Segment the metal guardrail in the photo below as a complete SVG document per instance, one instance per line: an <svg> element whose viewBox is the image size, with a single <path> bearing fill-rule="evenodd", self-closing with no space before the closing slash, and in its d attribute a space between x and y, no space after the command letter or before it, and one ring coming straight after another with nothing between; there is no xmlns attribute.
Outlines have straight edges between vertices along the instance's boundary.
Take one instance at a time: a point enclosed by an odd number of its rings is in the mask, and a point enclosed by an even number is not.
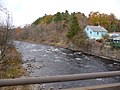
<svg viewBox="0 0 120 90"><path fill-rule="evenodd" d="M22 78L8 79L0 79L0 87L11 86L21 85L36 84L50 83L59 82L73 81L82 80L90 79L103 78L111 77L120 76L120 71L112 71L110 72L105 72L91 73L80 74L66 75L61 75L53 76L39 77L30 77Z"/></svg>

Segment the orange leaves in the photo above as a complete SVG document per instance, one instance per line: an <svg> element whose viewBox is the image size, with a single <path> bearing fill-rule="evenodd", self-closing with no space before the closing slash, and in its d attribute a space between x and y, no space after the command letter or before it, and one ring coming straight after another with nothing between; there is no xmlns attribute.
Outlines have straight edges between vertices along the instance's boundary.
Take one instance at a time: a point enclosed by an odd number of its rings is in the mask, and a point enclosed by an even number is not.
<svg viewBox="0 0 120 90"><path fill-rule="evenodd" d="M15 32L16 36L18 36L22 33L22 29L19 27L17 28L16 28Z"/></svg>

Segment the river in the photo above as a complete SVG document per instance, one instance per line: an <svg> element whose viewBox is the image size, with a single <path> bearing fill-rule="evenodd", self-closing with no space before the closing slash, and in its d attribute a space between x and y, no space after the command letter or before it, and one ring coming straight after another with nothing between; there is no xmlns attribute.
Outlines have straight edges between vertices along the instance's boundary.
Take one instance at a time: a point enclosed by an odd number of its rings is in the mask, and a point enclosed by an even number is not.
<svg viewBox="0 0 120 90"><path fill-rule="evenodd" d="M84 73L100 72L113 71L120 70L120 63L103 59L93 56L82 54L82 53L58 47L49 46L45 45L35 44L24 42L18 41L14 41L14 43L18 51L21 53L23 61L21 62L23 62L22 66L26 69L29 75L27 76L30 77L46 76L61 75L77 74ZM69 88L85 86L89 86L93 85L102 84L115 83L120 81L120 78L118 77L114 77L116 78L101 78L88 80L76 81L63 82L59 83L55 83L39 85L34 85L34 90L40 90L40 88L44 88L41 90L48 90L48 88L53 87L54 87L55 90L57 90L61 88Z"/></svg>

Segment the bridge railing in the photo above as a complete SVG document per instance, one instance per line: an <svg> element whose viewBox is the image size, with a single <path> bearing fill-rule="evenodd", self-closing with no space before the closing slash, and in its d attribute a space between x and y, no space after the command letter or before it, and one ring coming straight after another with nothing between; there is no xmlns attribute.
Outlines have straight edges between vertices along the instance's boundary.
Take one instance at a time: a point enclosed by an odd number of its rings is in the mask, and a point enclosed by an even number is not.
<svg viewBox="0 0 120 90"><path fill-rule="evenodd" d="M103 78L113 77L120 76L120 71L113 71L109 72L102 72L90 73L80 74L66 75L49 76L41 77L30 77L22 78L8 79L0 79L0 87L11 86L23 85L36 84L50 83L61 82L71 81L84 80L90 79Z"/></svg>

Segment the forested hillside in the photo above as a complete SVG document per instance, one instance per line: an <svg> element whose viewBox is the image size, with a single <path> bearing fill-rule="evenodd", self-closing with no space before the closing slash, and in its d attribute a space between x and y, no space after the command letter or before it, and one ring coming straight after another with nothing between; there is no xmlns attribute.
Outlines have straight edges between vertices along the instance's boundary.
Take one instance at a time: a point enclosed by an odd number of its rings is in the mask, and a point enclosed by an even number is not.
<svg viewBox="0 0 120 90"><path fill-rule="evenodd" d="M88 15L88 19L83 13L77 12L79 13L75 13L75 12L71 14L69 14L67 10L66 10L65 14L64 12L61 13L59 12L54 15L46 15L40 18L39 18L32 23L33 25L44 24L49 24L54 21L55 23L56 21L56 23L61 21L63 20L67 22L67 23L70 22L71 18L71 17L74 13L77 18L79 23L83 28L86 24L93 25L100 25L106 28L109 32L113 32L114 30L116 31L120 31L120 20L116 18L116 17L112 12L110 15L102 13L96 12L90 12L89 17Z"/></svg>
<svg viewBox="0 0 120 90"><path fill-rule="evenodd" d="M100 25L106 28L109 32L120 31L120 20L116 18L116 16L115 15L111 13L110 15L102 13L96 12L90 12L89 16L88 17L83 14L85 13L75 12L71 13L71 15L67 10L64 12L57 12L56 14L52 15L46 15L46 14L42 17L41 17L34 21L31 25L25 26L25 27L21 29L20 27L15 30L15 38L19 39L20 40L26 40L39 43L52 45L63 46L67 46L69 42L73 42L75 44L79 46L85 44L85 39L87 38L83 30L86 25Z"/></svg>

